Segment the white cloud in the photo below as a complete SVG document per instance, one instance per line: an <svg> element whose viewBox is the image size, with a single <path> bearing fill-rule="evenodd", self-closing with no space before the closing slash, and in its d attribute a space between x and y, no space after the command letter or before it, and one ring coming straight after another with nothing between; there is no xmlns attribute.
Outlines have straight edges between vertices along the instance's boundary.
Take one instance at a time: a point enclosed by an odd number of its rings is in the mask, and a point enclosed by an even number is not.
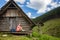
<svg viewBox="0 0 60 40"><path fill-rule="evenodd" d="M29 2L26 3L29 4Z"/></svg>
<svg viewBox="0 0 60 40"><path fill-rule="evenodd" d="M32 19L33 19L37 17L32 17Z"/></svg>
<svg viewBox="0 0 60 40"><path fill-rule="evenodd" d="M28 17L32 18L31 17L31 13L29 12L27 13Z"/></svg>
<svg viewBox="0 0 60 40"><path fill-rule="evenodd" d="M27 13L27 14L29 18L33 18L33 19L37 17L32 17L32 13L30 12Z"/></svg>
<svg viewBox="0 0 60 40"><path fill-rule="evenodd" d="M38 14L43 13L45 13L46 7L44 7L42 8L37 11Z"/></svg>
<svg viewBox="0 0 60 40"><path fill-rule="evenodd" d="M37 12L38 14L42 13L42 14L46 13L46 12L51 10L53 8L45 7L47 8L43 8L37 11L39 12Z"/></svg>
<svg viewBox="0 0 60 40"><path fill-rule="evenodd" d="M57 2L53 2L53 0L30 0L30 3L26 6L35 10L37 10L37 12L38 14L43 13L47 12L45 11L50 11L50 10L59 6L60 6L60 4L57 4ZM51 8L46 6L51 5L52 7Z"/></svg>
<svg viewBox="0 0 60 40"><path fill-rule="evenodd" d="M4 1L8 1L10 0L6 0Z"/></svg>
<svg viewBox="0 0 60 40"><path fill-rule="evenodd" d="M17 6L24 7L24 5L17 4L19 5Z"/></svg>
<svg viewBox="0 0 60 40"><path fill-rule="evenodd" d="M39 5L42 3L36 0L30 0L30 2L27 6L36 10L37 10L43 5Z"/></svg>
<svg viewBox="0 0 60 40"><path fill-rule="evenodd" d="M60 2L59 3L60 5Z"/></svg>
<svg viewBox="0 0 60 40"><path fill-rule="evenodd" d="M24 4L26 0L14 0L21 3L22 4Z"/></svg>
<svg viewBox="0 0 60 40"><path fill-rule="evenodd" d="M52 0L37 0L39 1L35 0L30 0L30 3L26 6L31 8L39 11L36 13L44 13L48 4L50 4Z"/></svg>
<svg viewBox="0 0 60 40"><path fill-rule="evenodd" d="M57 4L57 2L52 2L50 5L54 8L59 7L60 5L60 4Z"/></svg>
<svg viewBox="0 0 60 40"><path fill-rule="evenodd" d="M49 11L52 9L48 7L46 10Z"/></svg>
<svg viewBox="0 0 60 40"><path fill-rule="evenodd" d="M26 0L13 0L19 2L22 4L24 4ZM6 0L4 1L8 1L10 0Z"/></svg>

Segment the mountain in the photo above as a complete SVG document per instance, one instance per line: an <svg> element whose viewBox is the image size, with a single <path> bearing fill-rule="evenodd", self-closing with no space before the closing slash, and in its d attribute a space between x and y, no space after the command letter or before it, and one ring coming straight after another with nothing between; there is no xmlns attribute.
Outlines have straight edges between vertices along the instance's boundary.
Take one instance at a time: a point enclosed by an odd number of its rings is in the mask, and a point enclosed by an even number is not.
<svg viewBox="0 0 60 40"><path fill-rule="evenodd" d="M58 7L54 9L38 17L32 20L36 23L38 23L39 20L39 22L43 22L43 23L48 20L56 18L60 18L60 7Z"/></svg>

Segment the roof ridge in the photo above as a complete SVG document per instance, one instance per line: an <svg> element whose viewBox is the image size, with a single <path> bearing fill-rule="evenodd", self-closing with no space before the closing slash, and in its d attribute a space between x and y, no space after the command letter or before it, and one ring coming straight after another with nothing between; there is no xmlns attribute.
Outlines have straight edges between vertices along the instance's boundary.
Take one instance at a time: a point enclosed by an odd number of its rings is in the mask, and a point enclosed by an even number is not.
<svg viewBox="0 0 60 40"><path fill-rule="evenodd" d="M13 0L8 0L11 1L15 1Z"/></svg>

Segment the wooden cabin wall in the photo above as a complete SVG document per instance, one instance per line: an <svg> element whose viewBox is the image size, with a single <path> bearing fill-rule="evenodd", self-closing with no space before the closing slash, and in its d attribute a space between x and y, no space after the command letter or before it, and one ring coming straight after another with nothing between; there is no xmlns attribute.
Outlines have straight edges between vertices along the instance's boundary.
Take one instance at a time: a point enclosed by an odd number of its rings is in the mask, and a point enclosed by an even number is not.
<svg viewBox="0 0 60 40"><path fill-rule="evenodd" d="M9 31L9 23L8 18L6 18L0 17L0 31Z"/></svg>
<svg viewBox="0 0 60 40"><path fill-rule="evenodd" d="M16 30L17 25L21 24L21 25L23 29L23 30L28 31L29 31L31 26L30 25L30 24L24 17L21 13L22 12L17 11L19 10L13 9L9 9L5 12L7 13L3 13L5 14L1 17L0 18L0 31L10 31L12 28Z"/></svg>

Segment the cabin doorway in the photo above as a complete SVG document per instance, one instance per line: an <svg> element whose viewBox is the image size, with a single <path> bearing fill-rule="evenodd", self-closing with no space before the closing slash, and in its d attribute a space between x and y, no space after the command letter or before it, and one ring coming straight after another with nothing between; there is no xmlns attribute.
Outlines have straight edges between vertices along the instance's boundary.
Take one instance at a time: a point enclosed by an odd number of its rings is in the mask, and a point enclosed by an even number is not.
<svg viewBox="0 0 60 40"><path fill-rule="evenodd" d="M13 31L13 33L16 29L17 23L16 22L16 18L14 17L10 17L9 20L10 28L9 26L10 31Z"/></svg>

